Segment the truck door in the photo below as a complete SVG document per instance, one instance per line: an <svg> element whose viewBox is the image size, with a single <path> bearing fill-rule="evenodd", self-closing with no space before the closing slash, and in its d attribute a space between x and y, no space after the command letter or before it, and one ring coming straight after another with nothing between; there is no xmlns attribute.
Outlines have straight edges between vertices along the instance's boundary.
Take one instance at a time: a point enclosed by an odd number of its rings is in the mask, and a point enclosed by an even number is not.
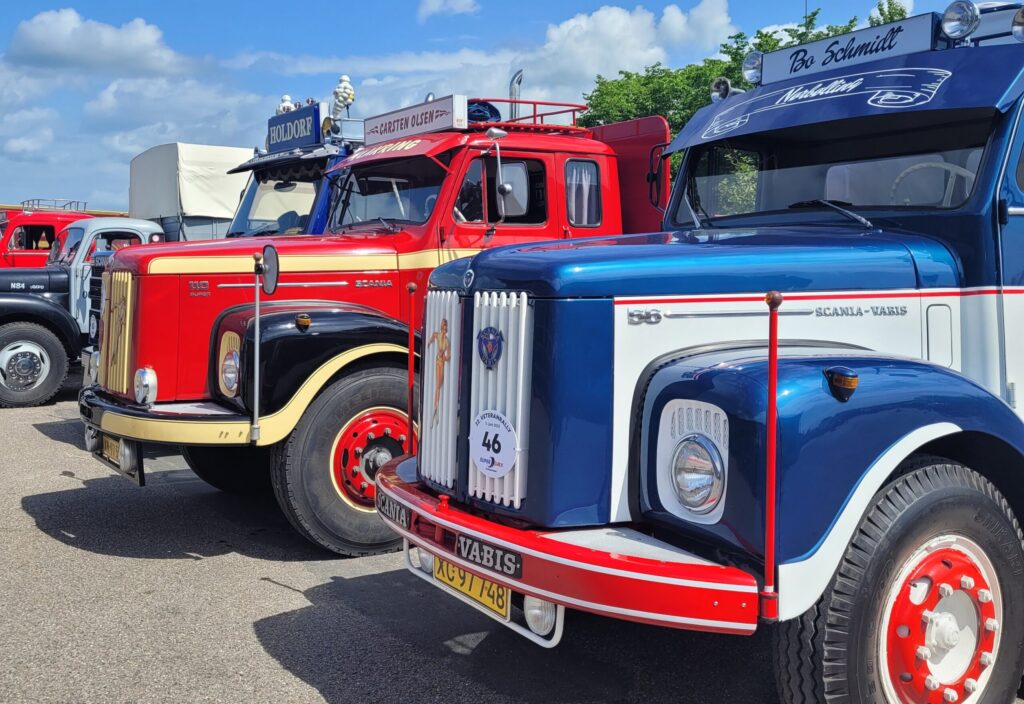
<svg viewBox="0 0 1024 704"><path fill-rule="evenodd" d="M988 322L988 330L994 333L998 328L1001 314L1003 340L1000 357L989 360L991 381L982 382L989 388L1000 391L1002 396L1020 415L1024 416L1024 344L1024 148L1024 135L1018 133L1012 148L1000 192L1008 207L1007 224L1001 228L1002 279L996 295L964 296L962 318L966 321L974 317ZM993 355L998 353L995 346L991 346ZM965 331L965 359L967 341Z"/></svg>
<svg viewBox="0 0 1024 704"><path fill-rule="evenodd" d="M592 134L594 139L608 144L616 154L623 228L625 233L656 232L662 229L663 210L668 200L670 180L666 163L658 181L651 183L648 179L652 165L652 153L658 146L667 144L670 140L670 127L662 116L651 116L634 120L594 128Z"/></svg>
<svg viewBox="0 0 1024 704"><path fill-rule="evenodd" d="M554 191L553 155L502 150L502 178L512 186L512 195L499 205L497 193L498 177L497 160L493 153L486 155L478 152L470 156L459 187L456 191L452 211L452 226L445 242L447 249L468 250L479 250L487 247L552 239L562 237L560 201L549 197Z"/></svg>
<svg viewBox="0 0 1024 704"><path fill-rule="evenodd" d="M54 227L45 225L22 225L15 228L9 240L6 255L6 263L10 266L22 268L31 267L40 267L45 265L49 254L50 247L54 240Z"/></svg>

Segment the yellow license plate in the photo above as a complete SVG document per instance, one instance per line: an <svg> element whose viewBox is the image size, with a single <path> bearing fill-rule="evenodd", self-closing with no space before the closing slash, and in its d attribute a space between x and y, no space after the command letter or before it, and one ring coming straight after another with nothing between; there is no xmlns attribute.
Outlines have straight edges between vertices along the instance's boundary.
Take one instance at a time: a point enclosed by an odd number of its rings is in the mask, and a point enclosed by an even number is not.
<svg viewBox="0 0 1024 704"><path fill-rule="evenodd" d="M435 557L434 562L434 579L445 585L461 593L507 620L509 619L511 590L508 588L482 578L464 570L442 559Z"/></svg>
<svg viewBox="0 0 1024 704"><path fill-rule="evenodd" d="M115 464L119 464L119 456L120 444L118 440L105 435L102 438L102 455Z"/></svg>

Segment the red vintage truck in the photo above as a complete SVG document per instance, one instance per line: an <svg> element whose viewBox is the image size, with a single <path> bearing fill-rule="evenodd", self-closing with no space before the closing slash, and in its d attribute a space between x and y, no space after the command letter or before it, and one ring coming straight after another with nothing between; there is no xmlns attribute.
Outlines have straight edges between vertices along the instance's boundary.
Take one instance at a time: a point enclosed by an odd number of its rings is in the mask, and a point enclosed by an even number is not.
<svg viewBox="0 0 1024 704"><path fill-rule="evenodd" d="M23 268L42 267L46 265L52 246L56 240L56 235L73 222L94 216L84 211L84 203L68 202L68 208L63 203L50 206L43 204L41 208L32 201L25 201L20 209L4 210L0 211L0 268Z"/></svg>
<svg viewBox="0 0 1024 704"><path fill-rule="evenodd" d="M657 117L587 129L575 125L584 105L450 96L365 120L366 146L341 163L318 197L331 199L325 232L320 236L276 237L132 248L116 253L107 269L96 382L83 388L79 399L88 449L104 464L144 485L143 444L177 445L198 477L225 491L248 491L272 485L282 509L299 532L317 544L341 554L364 554L398 547L399 540L374 513L375 473L388 459L409 450L407 365L409 323L420 327L426 279L435 266L494 246L659 229L668 180L652 172L656 150L669 139L667 122ZM254 256L269 243L279 252L280 285L254 317ZM408 283L420 286L411 296Z"/></svg>

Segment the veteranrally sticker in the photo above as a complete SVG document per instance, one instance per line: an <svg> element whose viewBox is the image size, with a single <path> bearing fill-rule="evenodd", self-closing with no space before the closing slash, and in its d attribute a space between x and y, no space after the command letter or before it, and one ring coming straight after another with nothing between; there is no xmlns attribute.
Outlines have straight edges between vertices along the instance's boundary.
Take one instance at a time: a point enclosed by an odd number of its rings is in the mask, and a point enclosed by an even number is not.
<svg viewBox="0 0 1024 704"><path fill-rule="evenodd" d="M516 430L505 415L496 411L482 411L473 421L470 434L470 455L477 469L488 477L497 478L503 477L511 471L516 461L518 442Z"/></svg>

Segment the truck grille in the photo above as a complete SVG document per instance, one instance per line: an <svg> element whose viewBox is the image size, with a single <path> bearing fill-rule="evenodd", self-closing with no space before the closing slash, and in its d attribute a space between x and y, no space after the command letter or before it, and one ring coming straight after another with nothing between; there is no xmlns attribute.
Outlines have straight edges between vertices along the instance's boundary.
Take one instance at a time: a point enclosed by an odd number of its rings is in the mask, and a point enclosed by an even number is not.
<svg viewBox="0 0 1024 704"><path fill-rule="evenodd" d="M498 479L481 473L470 460L467 488L470 495L500 504L520 508L526 492L529 417L527 412L531 389L533 326L533 310L525 293L491 292L474 294L473 338L472 345L477 354L472 355L471 370L470 421L483 411L496 411L502 413L514 424L518 437L516 461L511 471ZM478 349L480 332L493 327L501 336L501 353L490 369Z"/></svg>
<svg viewBox="0 0 1024 704"><path fill-rule="evenodd" d="M130 373L130 355L131 325L134 301L133 292L134 284L131 273L122 271L115 271L102 274L102 284L106 294L102 312L102 328L100 349L99 382L104 388L119 394L127 394L132 380Z"/></svg>
<svg viewBox="0 0 1024 704"><path fill-rule="evenodd" d="M89 320L95 319L97 321L101 320L102 316L102 298L103 278L105 265L95 263L91 266L89 285ZM98 349L99 345L99 340L93 337L90 324L90 332L89 343Z"/></svg>
<svg viewBox="0 0 1024 704"><path fill-rule="evenodd" d="M457 474L456 443L458 432L458 406L462 340L461 329L461 305L458 295L452 291L429 291L426 300L423 346L423 398L420 416L420 472L423 477L446 487L454 488ZM446 332L442 326L442 322L446 323Z"/></svg>

